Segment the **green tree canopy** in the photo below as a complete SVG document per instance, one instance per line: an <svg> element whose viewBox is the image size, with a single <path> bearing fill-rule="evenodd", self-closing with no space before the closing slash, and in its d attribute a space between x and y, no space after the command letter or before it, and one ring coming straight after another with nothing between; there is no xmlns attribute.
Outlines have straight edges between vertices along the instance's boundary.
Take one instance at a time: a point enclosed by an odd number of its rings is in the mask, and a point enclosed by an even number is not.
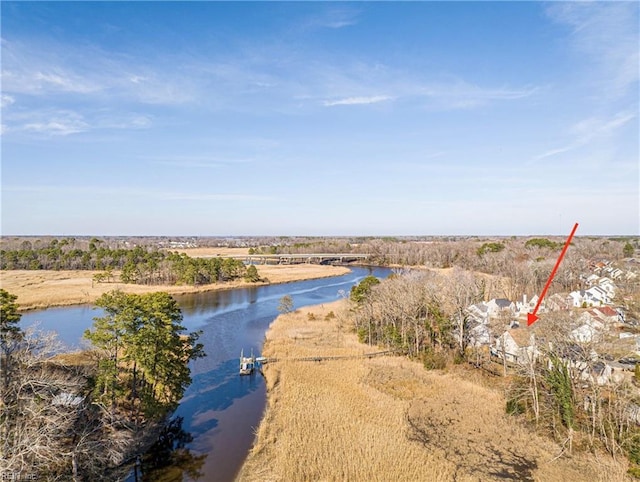
<svg viewBox="0 0 640 482"><path fill-rule="evenodd" d="M245 280L249 282L256 282L260 281L260 277L257 269L256 266L251 264L247 268L245 276Z"/></svg>
<svg viewBox="0 0 640 482"><path fill-rule="evenodd" d="M380 284L380 280L373 275L369 275L362 280L359 284L352 287L350 294L350 299L355 302L358 303L362 302L370 293L373 286Z"/></svg>
<svg viewBox="0 0 640 482"><path fill-rule="evenodd" d="M22 337L22 332L18 325L21 318L20 314L18 311L17 296L10 293L3 289L0 289L0 342L2 346L12 340L19 339Z"/></svg>
<svg viewBox="0 0 640 482"><path fill-rule="evenodd" d="M623 255L625 258L632 257L634 253L634 248L632 244L627 241L624 246L623 249Z"/></svg>
<svg viewBox="0 0 640 482"><path fill-rule="evenodd" d="M105 316L95 318L93 329L85 331L85 337L102 352L98 365L98 375L96 383L96 395L111 402L113 408L127 400L131 400L130 407L132 417L137 421L139 412L152 417L157 417L173 409L182 396L186 387L191 383L188 361L204 356L202 344L196 342L200 333L184 334L181 311L177 303L168 293L160 292L141 295L113 291L103 294L95 304L105 310Z"/></svg>

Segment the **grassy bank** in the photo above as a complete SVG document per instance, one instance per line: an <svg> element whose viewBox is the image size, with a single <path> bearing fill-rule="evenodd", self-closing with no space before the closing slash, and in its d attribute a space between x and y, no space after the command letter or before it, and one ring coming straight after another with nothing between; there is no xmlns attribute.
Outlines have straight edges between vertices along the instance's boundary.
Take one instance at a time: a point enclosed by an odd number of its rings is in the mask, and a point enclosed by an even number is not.
<svg viewBox="0 0 640 482"><path fill-rule="evenodd" d="M94 283L93 276L98 272L92 271L0 270L0 288L18 296L18 302L21 310L37 309L58 306L91 303L106 292L119 289L127 293L135 293L140 294L159 291L164 291L173 294L191 293L234 288L245 286L253 286L257 284L240 281L195 286L181 285L137 285L111 282L107 283ZM346 267L305 264L297 265L262 265L257 267L260 277L268 279L270 283L282 283L341 275L350 271Z"/></svg>
<svg viewBox="0 0 640 482"><path fill-rule="evenodd" d="M529 431L516 419L505 414L505 400L501 390L470 380L475 374L427 371L419 364L400 357L314 362L281 361L265 366L268 394L268 407L258 431L255 445L239 476L239 481L340 480L388 481L393 480L450 481L519 480L562 481L617 481L626 480L626 465L603 455L584 454L556 458L562 449L558 445ZM303 309L296 313L278 317L268 332L263 354L269 357L288 358L328 355L355 355L377 350L361 344L349 330L348 315L343 302Z"/></svg>

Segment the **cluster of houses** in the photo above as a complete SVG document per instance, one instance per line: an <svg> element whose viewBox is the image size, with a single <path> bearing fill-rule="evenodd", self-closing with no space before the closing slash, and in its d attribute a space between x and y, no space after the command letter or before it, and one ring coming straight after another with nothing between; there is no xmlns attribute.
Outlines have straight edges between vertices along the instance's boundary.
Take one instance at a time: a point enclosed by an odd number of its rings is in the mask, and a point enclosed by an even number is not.
<svg viewBox="0 0 640 482"><path fill-rule="evenodd" d="M600 384L604 384L621 376L623 370L633 366L605 360L592 349L593 344L603 340L605 335L624 325L625 321L624 312L612 304L616 294L616 279L633 279L636 273L623 271L607 262L600 262L591 266L593 272L581 278L586 289L563 294L555 294L542 301L537 313L567 310L572 320L572 330L560 349L562 358L581 373L582 378ZM524 295L521 299L515 301L499 298L474 304L466 309L470 345L476 346L488 346L492 355L508 363L526 366L540 355L536 341L536 326L527 327L527 314L533 311L539 300L537 294L530 298ZM629 332L616 330L619 339L629 338L626 343L636 355L640 355L640 337Z"/></svg>

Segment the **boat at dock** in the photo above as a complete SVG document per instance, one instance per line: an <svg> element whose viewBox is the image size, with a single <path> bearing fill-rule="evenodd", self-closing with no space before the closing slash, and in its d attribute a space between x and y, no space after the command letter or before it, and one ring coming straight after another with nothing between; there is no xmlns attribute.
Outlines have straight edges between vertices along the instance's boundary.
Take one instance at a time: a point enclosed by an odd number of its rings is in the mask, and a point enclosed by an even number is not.
<svg viewBox="0 0 640 482"><path fill-rule="evenodd" d="M252 350L250 357L245 357L242 349L240 357L240 362L239 375L249 375L253 374L256 369L259 370L263 364L267 362L267 358L263 357L255 357Z"/></svg>
<svg viewBox="0 0 640 482"><path fill-rule="evenodd" d="M242 377L242 375L250 375L254 373L256 362L255 358L252 352L250 357L245 357L242 350L241 352L240 359L240 366L239 373Z"/></svg>

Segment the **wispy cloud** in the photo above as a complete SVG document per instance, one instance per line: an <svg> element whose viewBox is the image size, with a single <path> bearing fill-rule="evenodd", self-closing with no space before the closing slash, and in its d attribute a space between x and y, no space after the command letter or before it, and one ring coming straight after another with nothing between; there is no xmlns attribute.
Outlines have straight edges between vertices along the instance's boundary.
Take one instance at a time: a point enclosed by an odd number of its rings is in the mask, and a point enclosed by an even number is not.
<svg viewBox="0 0 640 482"><path fill-rule="evenodd" d="M594 117L590 117L582 120L573 125L569 130L569 134L573 139L568 143L563 146L551 149L541 154L534 156L533 160L540 160L568 152L585 146L596 140L605 140L612 136L619 129L637 117L636 113L626 112L620 112L611 118L606 119Z"/></svg>
<svg viewBox="0 0 640 482"><path fill-rule="evenodd" d="M47 116L39 116L40 119L25 123L16 128L12 128L12 130L20 130L48 136L65 136L82 132L89 130L89 126L81 115L70 111L59 111Z"/></svg>
<svg viewBox="0 0 640 482"><path fill-rule="evenodd" d="M347 105L360 105L373 104L393 99L392 97L384 95L376 95L378 96L360 97L349 97L341 99L333 100L324 100L323 105L328 107L332 106Z"/></svg>
<svg viewBox="0 0 640 482"><path fill-rule="evenodd" d="M639 34L638 27L639 8L637 2L604 2L587 1L583 2L551 2L546 11L550 18L571 28L571 39L573 48L581 55L586 55L590 57L592 69L589 73L603 87L602 94L617 97L626 94L639 79Z"/></svg>
<svg viewBox="0 0 640 482"><path fill-rule="evenodd" d="M357 24L360 13L359 10L342 6L339 7L334 5L330 8L328 8L301 22L300 26L304 29L323 28L338 29Z"/></svg>
<svg viewBox="0 0 640 482"><path fill-rule="evenodd" d="M83 47L68 45L61 45L52 40L46 46L34 43L3 40L2 45L3 62L2 73L3 91L13 94L20 94L39 97L64 94L80 99L102 99L112 103L116 100L134 101L149 104L162 104L173 105L192 101L195 97L189 77L180 73L180 69L157 69L146 59L133 59L104 51L93 47Z"/></svg>
<svg viewBox="0 0 640 482"><path fill-rule="evenodd" d="M540 90L539 87L529 86L519 88L499 87L484 87L461 80L456 80L450 83L431 84L418 88L417 94L426 97L433 107L447 109L469 109L485 105L493 101L508 101L524 99L535 94Z"/></svg>
<svg viewBox="0 0 640 482"><path fill-rule="evenodd" d="M65 109L40 109L15 112L10 112L3 117L8 122L5 126L5 134L12 133L21 133L42 137L67 136L93 130L116 129L131 129L135 130L149 128L152 124L152 119L146 115L131 113L116 113L101 111L91 111L87 110L82 114L76 111Z"/></svg>
<svg viewBox="0 0 640 482"><path fill-rule="evenodd" d="M9 106L15 103L15 98L11 96L6 94L2 94L0 97L0 107L4 108Z"/></svg>

